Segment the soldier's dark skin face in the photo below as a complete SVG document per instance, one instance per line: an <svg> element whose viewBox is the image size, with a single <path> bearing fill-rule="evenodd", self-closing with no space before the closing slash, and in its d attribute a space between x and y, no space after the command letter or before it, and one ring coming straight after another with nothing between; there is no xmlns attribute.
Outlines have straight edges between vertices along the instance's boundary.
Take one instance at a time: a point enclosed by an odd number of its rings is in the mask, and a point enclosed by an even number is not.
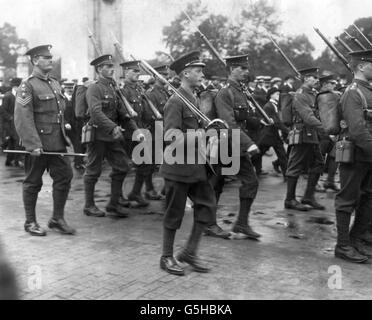
<svg viewBox="0 0 372 320"><path fill-rule="evenodd" d="M114 65L112 64L106 64L98 67L98 71L99 75L105 78L112 79L114 75Z"/></svg>
<svg viewBox="0 0 372 320"><path fill-rule="evenodd" d="M46 74L53 70L53 63L52 56L39 56L35 58L34 59L34 65L38 67L42 73Z"/></svg>

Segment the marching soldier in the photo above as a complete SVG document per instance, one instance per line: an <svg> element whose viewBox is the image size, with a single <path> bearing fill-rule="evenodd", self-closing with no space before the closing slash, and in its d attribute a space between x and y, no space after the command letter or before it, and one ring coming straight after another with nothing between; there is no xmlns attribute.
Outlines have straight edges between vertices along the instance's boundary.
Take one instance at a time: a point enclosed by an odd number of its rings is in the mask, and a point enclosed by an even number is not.
<svg viewBox="0 0 372 320"><path fill-rule="evenodd" d="M292 106L294 123L291 131L289 134L289 140L290 150L287 169L287 193L285 201L285 208L303 211L309 210L308 204L311 208L324 211L325 207L317 202L314 196L316 186L323 169L323 159L319 145L319 134L325 134L321 122L315 114L315 99L317 93L315 89L318 85L318 68L307 68L299 71L303 79L303 85L296 93L293 99ZM308 164L309 174L305 194L300 204L296 199L296 189L298 178Z"/></svg>
<svg viewBox="0 0 372 320"><path fill-rule="evenodd" d="M111 179L111 199L106 207L106 211L119 217L127 217L129 211L118 203L122 192L123 182L129 170L129 160L120 141L123 139L121 124L128 126L131 130L135 130L136 126L129 117L127 111L119 100L117 95L115 79L113 79L114 69L113 59L111 55L104 55L95 59L90 63L95 69L98 75L98 80L89 86L86 95L86 99L90 117L89 124L95 128L95 132L93 141L87 144L88 159L84 176L85 194L85 202L84 213L89 216L100 217L106 216L104 212L96 207L94 200L94 191L96 182L101 174L103 160L105 157L112 168Z"/></svg>
<svg viewBox="0 0 372 320"><path fill-rule="evenodd" d="M73 175L69 160L65 157L52 155L43 155L43 151L58 152L66 152L67 141L64 125L65 100L59 83L49 75L53 68L51 45L42 45L29 50L26 54L30 56L33 67L33 73L23 81L17 92L15 108L15 127L25 149L32 153L25 158L25 167L26 177L23 183L23 200L26 216L25 231L34 236L46 236L46 231L37 223L35 210L38 194L42 186L42 175L47 168L53 180L53 216L48 223L48 227L59 230L63 234L74 234L75 230L68 225L64 219L64 209Z"/></svg>
<svg viewBox="0 0 372 320"><path fill-rule="evenodd" d="M161 114L164 115L164 107L166 103L170 96L165 83L163 83L160 79L156 78L155 81L153 88L147 91L147 94L150 99ZM168 66L169 65L162 65L155 68L154 68L156 71L167 79L169 77Z"/></svg>
<svg viewBox="0 0 372 320"><path fill-rule="evenodd" d="M259 152L258 147L250 137L247 132L247 122L251 121L250 116L250 104L242 88L241 83L246 77L248 73L248 56L246 55L231 57L225 59L230 72L226 87L222 88L218 93L215 101L218 118L225 120L231 129L240 129L240 169L237 176L241 183L239 191L240 206L237 220L232 230L235 233L241 233L252 239L258 239L261 235L252 230L248 222L250 210L257 193L258 187L258 180L253 166L251 161L251 157ZM215 186L218 199L223 187L223 176Z"/></svg>
<svg viewBox="0 0 372 320"><path fill-rule="evenodd" d="M165 141L169 141L170 137L177 135L175 142L167 146L164 153L165 157L160 172L165 179L166 197L166 207L164 219L163 240L163 249L160 266L163 270L176 275L184 275L184 269L178 262L185 262L191 265L196 272L208 272L209 268L197 258L197 250L204 228L211 220L216 209L216 201L213 190L207 178L207 169L205 164L193 163L187 163L188 158L193 156L186 154L181 163L168 164L166 158L167 153L171 153L171 148L174 143L179 143L186 148L190 136L186 135L187 130L197 130L200 126L200 121L178 96L174 94L167 102L164 109L164 119ZM199 52L195 51L181 57L170 65L170 69L174 70L181 78L181 85L179 92L196 106L197 101L194 91L201 83L205 64L200 61ZM187 196L194 202L194 224L185 249L178 255L176 260L173 255L174 240L177 231L180 227L184 216ZM198 159L199 151L203 151L203 146L197 145L194 156ZM194 134L191 139L196 139Z"/></svg>
<svg viewBox="0 0 372 320"><path fill-rule="evenodd" d="M122 92L137 114L137 116L134 120L136 121L138 128L151 129L154 121L153 115L144 96L144 92L139 83L140 66L139 65L140 61L128 61L120 64L123 69L125 77L124 87ZM141 192L144 183L147 179L147 187L149 188L146 192L146 197L150 200L160 200L161 196L155 191L152 182L152 174L154 170L153 164L141 164L136 166L135 181L132 190L128 196L128 200L135 202L135 207L144 207L149 205L149 202L144 199ZM131 146L129 151L127 152L131 154L137 142L131 140ZM149 183L149 179L151 179L151 183Z"/></svg>
<svg viewBox="0 0 372 320"><path fill-rule="evenodd" d="M282 122L279 115L278 104L280 94L280 90L276 87L273 86L268 92L267 99L268 97L268 102L264 105L264 110L269 117L273 119L275 125L271 126L267 126L263 128L259 142L260 156L264 155L272 146L278 158L273 164L274 168L285 176L287 167L287 158L282 139L280 135L279 130L282 132L282 135L286 136L289 130ZM278 170L280 166L281 171Z"/></svg>
<svg viewBox="0 0 372 320"><path fill-rule="evenodd" d="M372 248L365 245L362 239L364 234L367 230L372 217L372 138L372 88L370 84L372 80L372 50L350 52L351 60L351 66L354 72L354 78L352 84L346 89L344 94L341 99L341 105L342 117L345 121L347 126L346 131L343 135L354 144L354 163L340 163L340 174L341 190L337 193L335 201L337 228L337 244L335 250L335 256L352 262L361 263L367 261L372 255ZM349 228L350 224L351 216L355 210L355 216L354 223L351 229Z"/></svg>

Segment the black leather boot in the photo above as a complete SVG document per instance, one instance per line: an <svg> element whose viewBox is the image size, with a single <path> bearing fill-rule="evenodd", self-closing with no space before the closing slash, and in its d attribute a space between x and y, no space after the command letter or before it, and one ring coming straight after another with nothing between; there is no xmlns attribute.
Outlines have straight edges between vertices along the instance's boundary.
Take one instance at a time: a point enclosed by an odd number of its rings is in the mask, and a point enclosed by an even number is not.
<svg viewBox="0 0 372 320"><path fill-rule="evenodd" d="M315 189L319 179L320 175L321 174L315 174L311 173L313 174L309 174L306 191L304 196L301 202L303 204L308 205L317 210L325 210L325 207L316 201L314 194L315 194Z"/></svg>
<svg viewBox="0 0 372 320"><path fill-rule="evenodd" d="M105 216L105 212L96 207L94 200L94 198L95 182L85 180L84 182L85 192L85 204L84 209L83 211L85 215L95 217L103 217Z"/></svg>

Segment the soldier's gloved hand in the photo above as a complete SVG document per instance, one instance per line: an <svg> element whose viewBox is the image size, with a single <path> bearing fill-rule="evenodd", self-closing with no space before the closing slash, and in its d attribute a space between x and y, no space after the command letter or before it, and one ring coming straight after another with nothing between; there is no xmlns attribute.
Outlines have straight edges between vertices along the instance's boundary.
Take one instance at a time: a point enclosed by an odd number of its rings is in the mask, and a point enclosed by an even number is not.
<svg viewBox="0 0 372 320"><path fill-rule="evenodd" d="M124 139L120 126L117 126L113 129L112 134L113 138L116 140L122 140Z"/></svg>
<svg viewBox="0 0 372 320"><path fill-rule="evenodd" d="M254 144L250 146L247 151L250 156L253 156L260 153L260 151L256 144Z"/></svg>
<svg viewBox="0 0 372 320"><path fill-rule="evenodd" d="M65 124L65 129L67 130L71 130L72 128L70 124L68 123Z"/></svg>
<svg viewBox="0 0 372 320"><path fill-rule="evenodd" d="M41 156L43 150L41 149L43 148L38 148L36 149L31 152L31 156L37 156L37 157Z"/></svg>

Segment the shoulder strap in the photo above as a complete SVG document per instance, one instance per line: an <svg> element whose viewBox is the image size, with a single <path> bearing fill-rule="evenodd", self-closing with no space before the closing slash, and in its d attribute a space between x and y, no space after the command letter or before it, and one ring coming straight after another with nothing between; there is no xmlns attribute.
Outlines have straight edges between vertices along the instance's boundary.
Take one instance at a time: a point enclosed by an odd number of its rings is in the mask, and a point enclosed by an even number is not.
<svg viewBox="0 0 372 320"><path fill-rule="evenodd" d="M363 93L362 92L358 86L356 89L356 90L360 96L362 100L362 107L365 112L368 108L367 102L365 97Z"/></svg>

